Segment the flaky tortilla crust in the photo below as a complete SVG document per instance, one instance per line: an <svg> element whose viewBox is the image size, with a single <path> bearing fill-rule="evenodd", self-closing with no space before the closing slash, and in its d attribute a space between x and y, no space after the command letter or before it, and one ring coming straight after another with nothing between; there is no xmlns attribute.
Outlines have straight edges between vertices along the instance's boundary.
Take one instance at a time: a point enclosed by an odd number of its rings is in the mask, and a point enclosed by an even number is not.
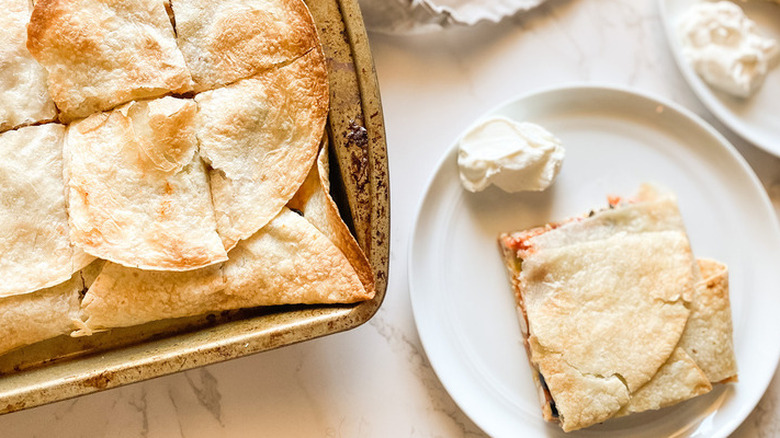
<svg viewBox="0 0 780 438"><path fill-rule="evenodd" d="M65 123L97 112L107 110L131 100L160 96L172 92L182 93L192 90L192 80L181 53L176 45L174 33L163 0L139 0L119 2L104 0L37 0L28 27L27 49L48 72L48 91L61 112L60 118Z"/></svg>
<svg viewBox="0 0 780 438"><path fill-rule="evenodd" d="M630 202L616 202L613 207L559 224L499 236L499 243L515 294L521 324L532 367L543 374L546 386L537 378L545 420L559 420L564 430L579 429L614 416L664 407L707 392L717 376L711 379L706 360L700 365L684 345L683 338L700 343L718 344L717 351L703 351L727 369L722 376L729 380L733 374L728 365L733 358L725 267L706 261L695 264L684 234L684 227L674 199L657 191L650 186L644 186ZM666 281L669 285L682 284L680 288L666 288L667 293L655 294L662 302L683 307L680 319L684 327L676 343L665 342L672 350L660 364L648 368L650 380L631 382L614 366L631 354L606 354L599 349L585 348L585 356L579 355L578 348L593 338L592 325L604 326L604 318L587 318L588 308L593 306L593 297L569 302L565 297L580 287L560 277L575 278L587 269L598 272L595 290L614 287L605 284L611 266L623 263L622 257L630 258L620 244L608 243L601 251L596 248L616 235L623 243L633 240L646 242L638 245L640 252L627 251L652 268L633 280L621 276L619 280L637 284L652 279L644 288L650 290ZM613 377L618 379L628 392L627 403L620 402L619 393L604 386L603 398L593 403L587 389L606 385ZM647 311L626 320L621 336L634 333L647 324ZM663 335L666 324L651 331L649 339L634 339L641 356L656 343L657 333ZM670 266L685 275L677 278L656 279L654 271L665 272ZM669 251L669 242L657 241L660 247L653 249L653 240L661 236L681 241L677 251ZM570 327L560 322L572 315L590 322ZM620 309L625 303L625 286L620 286L621 293L613 305ZM537 327L544 327L541 341L536 332ZM544 313L534 312L540 302ZM580 330L585 333L585 339L578 338ZM565 339L577 339L568 346ZM555 407L558 416L553 416L551 406ZM643 252L662 254L661 258ZM558 266L553 271L544 266ZM683 239L671 237L676 233ZM673 257L683 255L679 261Z"/></svg>
<svg viewBox="0 0 780 438"><path fill-rule="evenodd" d="M312 19L303 0L231 0L220 2L193 0L143 0L133 1L89 0L37 0L27 30L26 48L48 73L48 89L61 111L60 120L68 123L63 172L70 211L69 226L56 228L76 242L72 265L77 268L93 258L82 250L109 260L83 300L76 324L79 336L103 329L228 309L280 304L349 303L373 298L375 292L371 267L328 196L325 160L312 167L327 118L329 93L326 61ZM316 186L304 209L308 218L302 218L284 208L311 169ZM193 123L196 117L204 129L195 135ZM37 301L32 297L18 307L35 306ZM224 241L217 234L217 216ZM178 41L174 32L174 21L178 26Z"/></svg>
<svg viewBox="0 0 780 438"><path fill-rule="evenodd" d="M190 99L166 97L157 100L133 102L108 113L100 113L69 125L64 150L67 181L70 240L90 254L129 267L174 271L189 270L224 261L227 257L216 227L206 170L197 153L195 127L196 103Z"/></svg>
<svg viewBox="0 0 780 438"><path fill-rule="evenodd" d="M278 216L252 237L239 243L229 254L229 260L225 263L187 272L166 272L138 270L108 263L87 293L82 302L81 317L85 324L77 334L81 335L108 328L136 325L163 319L196 315L209 312L251 307L287 304L348 303L364 300L369 297L350 263L333 243L306 220L285 207Z"/></svg>
<svg viewBox="0 0 780 438"><path fill-rule="evenodd" d="M0 156L4 157L0 164L0 275L3 279L0 289L0 297L28 293L40 289L54 286L65 281L94 258L71 246L68 235L68 222L63 177L62 145L66 127L55 123L48 123L0 133Z"/></svg>
<svg viewBox="0 0 780 438"><path fill-rule="evenodd" d="M537 338L531 334L529 342L531 352L537 367L545 379L547 385L555 397L555 405L559 415L558 419L564 431L576 430L588 425L599 423L609 418L629 401L629 391L619 375L597 375L584 372L569 364L561 353L549 351L539 344Z"/></svg>
<svg viewBox="0 0 780 438"><path fill-rule="evenodd" d="M70 279L55 286L38 290L29 294L0 298L0 324L3 328L3 335L0 339L0 355L14 349L61 335L65 335L71 332L74 327L73 320L78 318L80 293L90 286L99 272L103 262L98 260L73 274Z"/></svg>
<svg viewBox="0 0 780 438"><path fill-rule="evenodd" d="M288 63L318 46L319 42L313 20L304 2L300 0L225 0L217 2L212 0L172 0L171 4L176 18L177 40L195 82L195 91L207 90L253 76L272 67Z"/></svg>
<svg viewBox="0 0 780 438"><path fill-rule="evenodd" d="M706 375L691 357L686 353L684 349L678 346L668 360L658 371L649 382L631 394L629 402L614 415L617 417L650 410L660 409L709 392L712 388L711 382Z"/></svg>
<svg viewBox="0 0 780 438"><path fill-rule="evenodd" d="M23 125L52 121L57 117L56 108L47 90L46 81L46 70L36 62L26 47L27 35L27 26L32 10L30 0L5 0L3 4L4 9L0 17L0 67L0 127L0 132L9 129Z"/></svg>
<svg viewBox="0 0 780 438"><path fill-rule="evenodd" d="M520 277L530 334L542 348L532 352L531 360L539 365L558 409L564 429L574 429L589 425L575 420L594 408L589 397L578 397L567 393L569 386L559 387L541 366L552 355L565 362L584 377L572 376L569 380L581 378L581 385L592 385L594 376L609 379L614 378L625 386L626 396L648 382L668 359L678 342L690 313L681 297L683 288L693 286L693 261L687 239L681 232L667 231L629 235L619 235L600 241L588 242L547 250L538 250L523 261ZM622 405L606 404L605 408L613 409L581 418L608 418L618 411ZM580 389L577 394L590 394Z"/></svg>
<svg viewBox="0 0 780 438"><path fill-rule="evenodd" d="M374 275L367 258L341 217L337 206L329 194L330 187L328 178L329 170L327 141L323 140L323 145L320 149L316 163L312 167L304 182L289 203L288 207L301 211L306 219L333 242L342 252L356 271L365 289L367 299L373 298L375 291Z"/></svg>
<svg viewBox="0 0 780 438"><path fill-rule="evenodd" d="M292 197L305 178L316 156L320 140L323 134L328 110L328 83L324 56L319 47L283 67L276 68L218 89L198 94L195 99L199 106L197 136L200 143L200 153L211 167L209 174L218 230L226 249L234 247L237 242L252 235L273 218Z"/></svg>
<svg viewBox="0 0 780 438"><path fill-rule="evenodd" d="M728 279L728 269L724 264L710 259L699 259L698 264L701 274L701 281L697 285L694 298L691 304L691 314L679 345L685 350L702 369L712 383L737 381L737 367L732 336L733 331L732 326Z"/></svg>

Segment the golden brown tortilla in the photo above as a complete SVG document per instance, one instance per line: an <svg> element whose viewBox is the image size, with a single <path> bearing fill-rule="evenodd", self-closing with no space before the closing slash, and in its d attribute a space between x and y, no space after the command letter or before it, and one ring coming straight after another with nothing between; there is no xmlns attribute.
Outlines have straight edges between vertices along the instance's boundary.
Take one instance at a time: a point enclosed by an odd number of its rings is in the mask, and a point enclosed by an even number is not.
<svg viewBox="0 0 780 438"><path fill-rule="evenodd" d="M57 114L55 105L48 93L46 85L46 71L32 56L26 48L27 26L32 10L31 3L27 0L5 0L3 4L4 9L0 17L0 75L0 131L23 125L55 120Z"/></svg>
<svg viewBox="0 0 780 438"><path fill-rule="evenodd" d="M64 150L66 178L69 196L70 240L90 254L125 266L149 269L183 271L197 268L227 260L227 255L217 232L206 170L197 153L195 126L196 103L190 99L166 97L157 100L132 102L108 113L99 113L72 124L68 127Z"/></svg>
<svg viewBox="0 0 780 438"><path fill-rule="evenodd" d="M691 305L691 314L679 345L685 350L702 369L711 382L737 381L737 367L732 337L732 329L731 310L729 298L728 271L724 264L710 259L699 259L698 264L701 274L701 280L697 285Z"/></svg>
<svg viewBox="0 0 780 438"><path fill-rule="evenodd" d="M515 293L531 365L542 374L545 384L539 379L546 420L558 419L565 431L579 429L612 417L667 406L707 392L712 388L710 382L735 376L725 268L706 261L695 264L675 198L644 184L638 194L629 201L617 203L610 208L560 223L500 236L499 241ZM698 361L693 349L705 359Z"/></svg>
<svg viewBox="0 0 780 438"><path fill-rule="evenodd" d="M595 409L588 397L566 399L567 387L559 386L547 356L553 354L581 375L573 375L571 385L591 386L594 375L605 379L617 378L625 388L626 397L650 380L671 355L684 329L689 312L681 297L684 290L694 285L693 262L687 238L680 232L667 231L613 236L603 240L581 243L548 250L540 249L523 260L520 279L531 338L531 360L539 366L557 406L565 430L587 426L573 421L585 411ZM612 403L592 418L608 418L618 411L622 405Z"/></svg>
<svg viewBox="0 0 780 438"><path fill-rule="evenodd" d="M321 147L318 158L298 191L288 204L289 207L301 211L306 219L335 244L347 258L357 273L368 295L373 298L375 289L373 272L367 258L341 217L337 206L331 197L328 177L329 173L327 142L323 140L325 144Z"/></svg>
<svg viewBox="0 0 780 438"><path fill-rule="evenodd" d="M74 328L73 320L78 319L79 311L79 294L88 288L97 276L102 265L102 261L95 261L80 271L73 274L71 278L64 282L52 287L21 295L0 298L0 324L3 328L3 335L0 339L0 355L14 349L61 335L69 334Z"/></svg>
<svg viewBox="0 0 780 438"><path fill-rule="evenodd" d="M48 72L48 91L62 113L61 120L66 122L115 107L130 100L155 97L171 92L184 92L192 90L192 80L183 57L176 44L173 28L166 11L166 0L111 1L107 0L38 0L35 4L28 29L27 48Z"/></svg>
<svg viewBox="0 0 780 438"><path fill-rule="evenodd" d="M663 408L708 392L713 388L706 375L691 357L679 345L667 361L650 381L631 394L629 402L614 416L618 417L634 413Z"/></svg>
<svg viewBox="0 0 780 438"><path fill-rule="evenodd" d="M268 305L330 303L349 303L369 298L354 270L339 249L305 219L285 207L280 214L251 238L241 242L229 254L230 260L224 263L189 272L158 272L133 269L114 264L107 264L82 301L82 318L85 322L80 334L88 334L92 331L115 327L135 325L157 320L195 315L216 311Z"/></svg>
<svg viewBox="0 0 780 438"><path fill-rule="evenodd" d="M212 168L209 174L218 230L226 249L234 247L238 241L250 237L274 217L294 194L303 181L316 156L319 143L323 134L328 108L327 76L322 53L319 49L310 52L286 66L269 70L251 78L242 80L228 86L199 94L195 98L199 106L197 136L200 143L200 153Z"/></svg>
<svg viewBox="0 0 780 438"><path fill-rule="evenodd" d="M613 416L623 406L629 401L629 391L619 375L602 375L585 373L570 365L561 353L547 350L537 342L536 337L532 336L529 339L529 348L532 352L532 359L544 377L547 386L553 395L558 416L563 430L567 432L601 422Z"/></svg>
<svg viewBox="0 0 780 438"><path fill-rule="evenodd" d="M280 66L301 56L319 45L315 27L309 11L302 0L171 0L176 23L177 40L195 82L195 91L208 90L249 77L275 66Z"/></svg>
<svg viewBox="0 0 780 438"><path fill-rule="evenodd" d="M736 361L733 350L731 317L728 293L728 274L726 266L719 262L708 259L698 259L697 263L701 275L690 303L691 312L677 348L672 356L651 381L631 395L631 400L617 415L621 415L669 406L707 392L712 388L711 383L720 383L737 380Z"/></svg>

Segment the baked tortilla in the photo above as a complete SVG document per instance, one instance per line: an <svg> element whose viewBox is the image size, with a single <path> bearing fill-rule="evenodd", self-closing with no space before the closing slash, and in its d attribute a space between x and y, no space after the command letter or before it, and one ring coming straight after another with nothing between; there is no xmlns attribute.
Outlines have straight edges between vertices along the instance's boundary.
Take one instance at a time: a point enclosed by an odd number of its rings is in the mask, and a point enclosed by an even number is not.
<svg viewBox="0 0 780 438"><path fill-rule="evenodd" d="M693 261L687 239L683 233L667 231L613 236L603 240L576 244L548 250L540 249L524 258L520 278L531 341L531 358L544 377L556 404L563 428L567 431L586 426L578 420L583 413L595 408L592 402L593 376L616 380L625 388L609 403L605 403L602 410L584 418L597 423L614 415L624 403L618 403L651 379L672 353L680 338L689 314L682 297L686 288L692 288L694 283ZM561 383L555 374L557 368L550 365L550 355L559 355L553 362L563 362L577 372Z"/></svg>
<svg viewBox="0 0 780 438"><path fill-rule="evenodd" d="M55 286L32 292L27 294L0 298L0 324L3 328L3 335L0 339L0 354L4 354L14 349L58 336L69 334L74 328L73 320L78 319L79 313L79 298L81 293L86 291L97 276L103 263L98 260L72 275L70 279Z"/></svg>
<svg viewBox="0 0 780 438"><path fill-rule="evenodd" d="M35 4L28 29L27 48L48 72L48 87L50 95L61 111L61 120L66 122L115 107L131 100L161 96L170 92L181 93L192 90L192 80L182 55L177 46L173 28L166 10L166 0L139 0L127 1L105 0L38 0Z"/></svg>
<svg viewBox="0 0 780 438"><path fill-rule="evenodd" d="M711 382L706 375L691 357L686 353L684 349L678 346L667 361L650 381L630 395L630 400L614 415L617 417L652 410L660 409L709 392L712 388Z"/></svg>
<svg viewBox="0 0 780 438"><path fill-rule="evenodd" d="M568 364L564 356L560 352L548 351L538 343L536 338L532 336L528 340L528 347L535 367L544 378L545 386L555 399L553 404L545 406L552 406L555 410L544 411L559 420L564 431L574 430L604 421L609 418L629 401L629 392L619 375L597 375L585 373ZM544 419L552 421L553 417Z"/></svg>
<svg viewBox="0 0 780 438"><path fill-rule="evenodd" d="M240 307L252 307L260 305L353 303L371 298L363 287L357 274L342 252L325 236L300 215L284 208L278 216L251 239L236 247L232 253L235 263L227 262L224 267L227 284L224 292L235 298L244 297Z"/></svg>
<svg viewBox="0 0 780 438"><path fill-rule="evenodd" d="M234 247L238 241L250 237L274 217L294 194L303 181L315 158L327 117L328 101L327 75L322 52L317 49L283 67L271 69L258 75L215 90L200 93L195 98L199 108L197 133L202 157L211 167L209 174L218 228L226 249Z"/></svg>
<svg viewBox="0 0 780 438"><path fill-rule="evenodd" d="M732 328L731 311L728 290L728 270L724 264L710 259L699 259L698 264L701 274L701 280L697 287L691 305L691 314L679 345L686 351L701 368L711 382L723 383L737 380L737 367L732 337Z"/></svg>
<svg viewBox="0 0 780 438"><path fill-rule="evenodd" d="M230 252L230 260L224 263L189 272L158 272L138 270L108 263L83 299L81 313L84 324L78 334L89 334L93 331L116 327L136 325L161 319L189 316L210 312L250 307L287 304L348 303L364 300L369 298L354 270L339 249L305 219L284 207L282 212L265 227L249 239L243 241Z"/></svg>
<svg viewBox="0 0 780 438"><path fill-rule="evenodd" d="M617 232L634 233L673 231L685 232L685 227L674 197L667 194L661 194L650 185L642 185L631 203L625 203L616 208L610 208L596 212L588 217L576 218L558 226L550 226L527 231L536 234L530 242L534 245L549 248L566 246L573 243L600 240L610 237Z"/></svg>
<svg viewBox="0 0 780 438"><path fill-rule="evenodd" d="M211 89L249 77L275 66L284 65L320 45L311 15L302 0L225 0L217 2L210 0L171 0L176 22L177 40L195 82L195 91L201 91Z"/></svg>
<svg viewBox="0 0 780 438"><path fill-rule="evenodd" d="M341 217L337 205L330 196L329 171L327 140L323 140L318 157L298 191L290 201L288 207L302 212L304 217L341 250L357 273L363 285L369 299L373 298L375 292L374 275L367 258Z"/></svg>
<svg viewBox="0 0 780 438"><path fill-rule="evenodd" d="M694 263L680 214L673 197L658 192L650 186L643 186L631 202L616 202L610 208L561 223L500 236L499 241L515 292L521 324L532 367L540 373L536 378L546 420L558 419L565 431L586 427L611 417L663 407L710 391L710 379L681 342L686 337L703 341L713 329L720 337L725 328L707 328L703 322L700 335L689 335L696 307L710 308L699 297L713 295L700 279L698 266ZM707 355L714 357L724 352L720 350ZM728 343L730 347L730 328L728 324ZM709 314L700 309L699 315ZM615 377L622 387L615 385Z"/></svg>
<svg viewBox="0 0 780 438"><path fill-rule="evenodd" d="M135 268L179 271L193 269L224 261L228 257L217 233L206 170L197 153L195 126L196 103L192 100L165 97L157 100L133 102L110 112L97 114L69 125L64 150L66 179L69 196L70 237L75 244L94 256Z"/></svg>
<svg viewBox="0 0 780 438"><path fill-rule="evenodd" d="M77 271L90 262L93 258L72 247L68 238L68 220L65 199L65 186L63 180L62 144L65 131L64 125L51 123L42 125L25 127L0 134L0 190L0 276L3 280L0 286L0 297L26 293L53 286L66 281Z"/></svg>
<svg viewBox="0 0 780 438"><path fill-rule="evenodd" d="M707 392L712 388L711 383L723 383L737 380L736 360L733 352L732 329L728 291L728 275L726 266L719 262L708 259L697 259L697 264L701 275L690 304L691 313L676 351L654 378L638 391L632 394L629 402L617 415L621 415L669 406Z"/></svg>
<svg viewBox="0 0 780 438"><path fill-rule="evenodd" d="M3 3L5 9L0 17L0 73L0 131L24 125L55 120L57 115L56 108L46 88L46 70L37 63L27 49L27 26L32 10L31 3L27 0L8 0Z"/></svg>

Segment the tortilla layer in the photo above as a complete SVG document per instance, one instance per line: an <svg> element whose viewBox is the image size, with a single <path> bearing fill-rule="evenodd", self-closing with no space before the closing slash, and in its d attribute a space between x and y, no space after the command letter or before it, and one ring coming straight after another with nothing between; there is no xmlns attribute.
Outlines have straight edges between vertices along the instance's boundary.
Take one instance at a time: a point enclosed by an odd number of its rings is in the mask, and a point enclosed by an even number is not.
<svg viewBox="0 0 780 438"><path fill-rule="evenodd" d="M217 232L206 170L197 152L195 125L196 104L193 100L165 97L157 100L132 102L111 112L96 114L69 126L64 148L66 180L69 194L70 236L72 241L92 255L130 267L164 270L189 270L224 261L227 256Z"/></svg>
<svg viewBox="0 0 780 438"><path fill-rule="evenodd" d="M707 392L711 389L711 383L735 378L736 374L731 336L730 314L725 267L710 261L695 263L674 197L659 192L651 186L644 184L630 202L618 202L607 209L560 223L500 236L499 241L515 294L521 326L532 367L541 373L537 379L546 420L559 420L565 431L582 428L612 417L667 406ZM625 388L625 395L610 386L616 377ZM597 397L593 392L596 388L604 393ZM697 361L694 350L703 358Z"/></svg>
<svg viewBox="0 0 780 438"><path fill-rule="evenodd" d="M56 118L57 113L54 103L48 93L46 86L46 70L36 62L26 47L27 35L27 26L32 10L31 2L27 0L8 0L3 3L4 11L0 18L0 39L3 43L0 47L0 113L0 131L29 124L51 121Z"/></svg>
<svg viewBox="0 0 780 438"><path fill-rule="evenodd" d="M269 70L251 78L242 80L228 86L198 94L195 99L199 106L197 135L200 145L200 153L211 168L209 174L219 233L227 250L255 233L274 217L292 197L305 178L315 159L327 116L328 102L327 75L322 53L319 49L309 52L286 66Z"/></svg>
<svg viewBox="0 0 780 438"><path fill-rule="evenodd" d="M335 245L306 220L285 207L278 216L251 238L243 241L230 252L228 262L188 272L157 272L134 269L108 263L85 296L82 305L82 319L85 323L81 334L88 334L92 331L115 327L130 326L163 319L197 315L209 312L269 305L322 303L349 303L367 299L367 295L350 263Z"/></svg>
<svg viewBox="0 0 780 438"><path fill-rule="evenodd" d="M328 152L327 141L323 140L317 160L298 191L288 204L289 208L296 209L302 212L304 217L335 244L342 252L355 270L367 294L367 299L373 298L375 291L375 283L373 271L366 256L342 219L339 212L338 207L330 195Z"/></svg>
<svg viewBox="0 0 780 438"><path fill-rule="evenodd" d="M63 178L62 144L65 132L64 125L53 123L20 128L0 134L0 156L5 157L0 162L0 262L0 275L4 279L0 288L0 297L31 292L63 282L93 259L70 244L68 236L68 221Z"/></svg>
<svg viewBox="0 0 780 438"><path fill-rule="evenodd" d="M167 12L165 0L108 1L104 0L38 0L35 4L29 24L27 46L30 52L48 72L48 87L50 95L62 113L61 120L67 122L109 109L132 100L161 96L171 92L183 93L192 90L192 80L183 57L176 44L174 31Z"/></svg>
<svg viewBox="0 0 780 438"><path fill-rule="evenodd" d="M210 0L172 0L171 4L176 21L177 40L195 83L195 91L202 91L211 89L253 76L272 67L283 65L301 56L319 45L313 20L305 4L300 0L225 0L217 2Z"/></svg>

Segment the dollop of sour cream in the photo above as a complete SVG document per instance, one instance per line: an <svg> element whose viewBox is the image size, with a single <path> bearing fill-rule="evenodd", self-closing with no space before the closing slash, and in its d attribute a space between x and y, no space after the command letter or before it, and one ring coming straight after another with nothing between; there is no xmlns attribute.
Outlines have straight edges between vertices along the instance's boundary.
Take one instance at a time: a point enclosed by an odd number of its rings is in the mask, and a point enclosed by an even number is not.
<svg viewBox="0 0 780 438"><path fill-rule="evenodd" d="M503 117L492 117L482 121L465 133L459 142L458 161L461 182L464 188L472 192L482 191L492 183L507 192L530 191L541 191L548 187L558 174L565 152L560 140L541 126L527 122L519 122Z"/></svg>
<svg viewBox="0 0 780 438"><path fill-rule="evenodd" d="M780 54L777 41L759 34L756 23L745 15L744 11L736 4L728 1L708 2L695 3L682 17L679 28L683 47L683 54L701 77L713 87L738 97L749 97L763 84L765 76L777 61Z"/></svg>

